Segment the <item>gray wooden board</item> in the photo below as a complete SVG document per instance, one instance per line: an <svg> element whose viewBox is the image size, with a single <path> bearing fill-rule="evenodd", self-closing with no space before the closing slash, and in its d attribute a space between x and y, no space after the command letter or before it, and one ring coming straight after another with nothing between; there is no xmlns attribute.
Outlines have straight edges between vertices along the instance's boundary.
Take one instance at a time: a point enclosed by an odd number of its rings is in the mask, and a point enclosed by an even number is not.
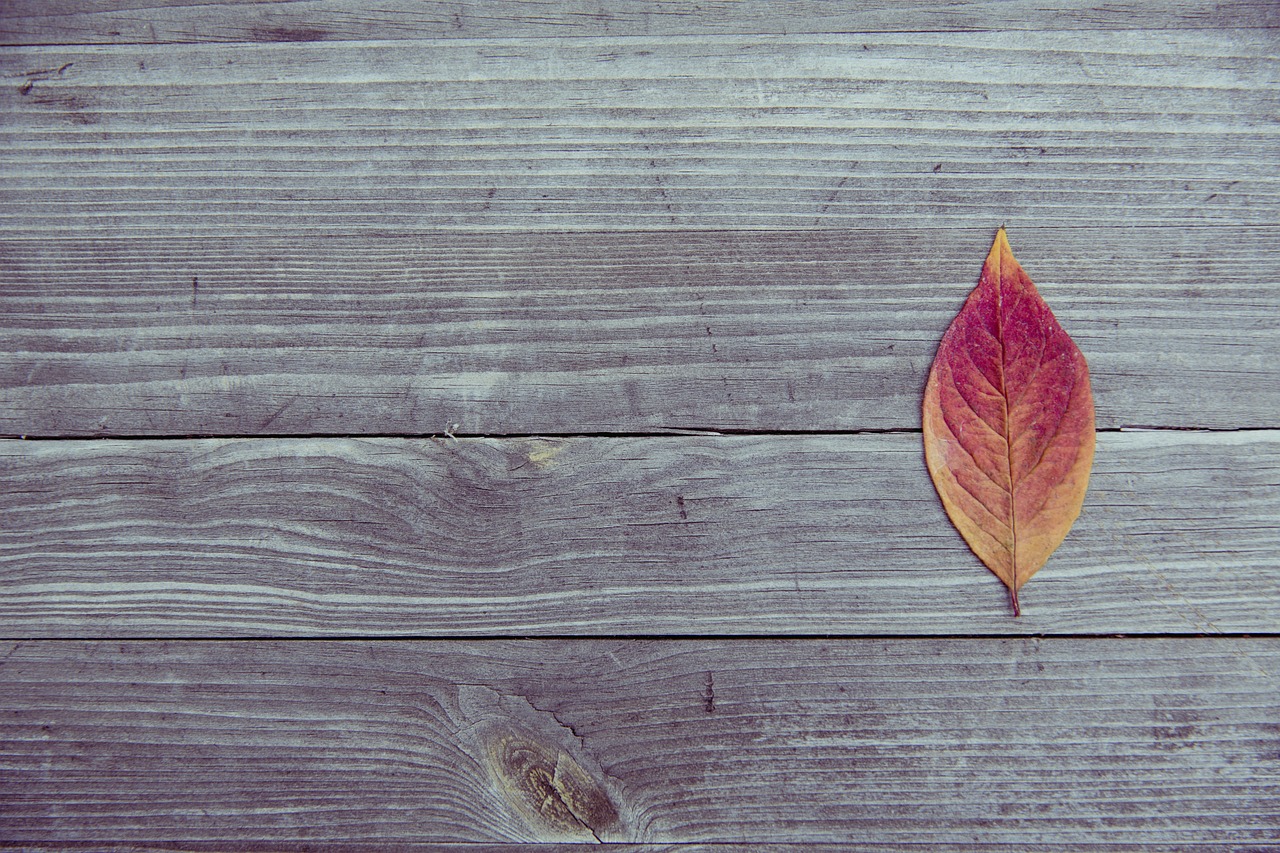
<svg viewBox="0 0 1280 853"><path fill-rule="evenodd" d="M919 435L414 440L262 439L0 442L0 629L6 637L436 636L786 634L859 634L1268 632L1280 623L1280 432L1196 433L1162 431L1102 433L1084 512L1066 542L1021 593L1023 618L1011 617L1004 587L973 556L947 520L924 468Z"/></svg>
<svg viewBox="0 0 1280 853"><path fill-rule="evenodd" d="M1280 70L1273 29L1019 32L404 41L136 46L31 46L0 49L0 226L7 237L304 235L441 229L580 230L990 226L1009 225L1274 225L1280 218L1277 146Z"/></svg>
<svg viewBox="0 0 1280 853"><path fill-rule="evenodd" d="M994 231L986 226L961 229L904 228L795 233L747 232L544 234L492 233L178 239L140 237L0 237L0 433L45 435L456 434L639 432L682 428L799 431L919 427L922 388L938 341L975 283ZM1101 427L1137 426L1280 427L1280 231L1276 227L1117 228L1011 228L1014 250L1089 360Z"/></svg>
<svg viewBox="0 0 1280 853"><path fill-rule="evenodd" d="M455 0L451 2L412 2L393 0L358 6L342 0L309 0L199 3L122 0L88 3L81 0L8 0L0 10L0 40L11 43L148 43L220 41L291 42L363 39L437 39L493 37L644 36L743 33L909 32L913 31L1098 29L1109 30L1251 27L1280 27L1276 4L1262 0L1211 3L1200 0L1100 3L1086 0L925 3L914 0L882 0L856 3L803 0L782 5L764 0L741 2L690 2L686 0L573 0L537 4L512 0Z"/></svg>
<svg viewBox="0 0 1280 853"><path fill-rule="evenodd" d="M827 842L859 845L932 844L938 849L1266 849L1280 834L1280 705L1280 642L1275 639L1101 639L780 641L9 643L0 662L0 839L9 844L192 843L240 849L280 844L397 846L400 842L453 841ZM528 773L521 782L502 770L514 743ZM539 818L528 798L550 798Z"/></svg>

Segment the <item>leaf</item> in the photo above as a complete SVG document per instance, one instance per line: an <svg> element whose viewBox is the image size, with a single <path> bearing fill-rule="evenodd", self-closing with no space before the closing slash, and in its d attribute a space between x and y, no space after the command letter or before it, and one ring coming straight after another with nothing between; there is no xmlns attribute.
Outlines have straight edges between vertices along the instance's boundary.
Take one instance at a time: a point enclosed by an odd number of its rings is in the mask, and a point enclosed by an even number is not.
<svg viewBox="0 0 1280 853"><path fill-rule="evenodd" d="M1094 409L1086 361L1014 258L1003 228L999 229L977 284L943 337L930 372L923 403L923 427L926 464L947 513L973 551L1008 587L1015 616L1019 615L1018 591L1045 563L1078 517L1085 494L1095 446Z"/></svg>

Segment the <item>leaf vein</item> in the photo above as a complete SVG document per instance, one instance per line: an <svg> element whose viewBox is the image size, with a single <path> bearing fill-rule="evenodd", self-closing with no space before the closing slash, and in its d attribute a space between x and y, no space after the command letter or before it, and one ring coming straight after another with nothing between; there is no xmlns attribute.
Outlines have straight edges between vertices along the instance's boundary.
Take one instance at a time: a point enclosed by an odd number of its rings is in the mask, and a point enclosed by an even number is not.
<svg viewBox="0 0 1280 853"><path fill-rule="evenodd" d="M976 494L957 478L953 478L956 485L972 498L978 505L990 515L991 520L1005 529L1012 531L1011 523L1001 520L999 516ZM965 512L965 515L971 517L969 513Z"/></svg>
<svg viewBox="0 0 1280 853"><path fill-rule="evenodd" d="M1020 483L1030 478L1039 467L1056 439L1062 435L1061 423L1067 411L1070 411L1070 401L1078 381L1078 371L1073 371L1071 378L1071 384L1067 394L1068 406L1059 418L1053 434L1045 443L1037 459L1019 479ZM1012 471L1011 473L1011 486L1016 492L1017 484L1012 483Z"/></svg>

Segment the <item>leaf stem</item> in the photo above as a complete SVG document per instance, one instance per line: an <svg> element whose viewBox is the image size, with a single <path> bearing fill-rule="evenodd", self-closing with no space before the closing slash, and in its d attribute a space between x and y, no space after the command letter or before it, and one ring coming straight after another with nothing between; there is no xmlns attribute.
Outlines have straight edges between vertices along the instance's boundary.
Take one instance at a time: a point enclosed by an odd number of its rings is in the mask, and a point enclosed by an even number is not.
<svg viewBox="0 0 1280 853"><path fill-rule="evenodd" d="M1018 592L1016 587L1010 585L1010 598L1015 618L1020 617L1020 609L1018 597Z"/></svg>

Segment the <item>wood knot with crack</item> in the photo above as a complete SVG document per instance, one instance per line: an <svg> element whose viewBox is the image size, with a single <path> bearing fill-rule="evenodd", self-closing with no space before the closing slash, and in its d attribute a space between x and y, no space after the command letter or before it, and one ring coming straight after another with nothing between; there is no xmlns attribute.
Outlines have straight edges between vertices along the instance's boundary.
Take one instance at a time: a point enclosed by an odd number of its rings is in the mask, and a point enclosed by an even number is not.
<svg viewBox="0 0 1280 853"><path fill-rule="evenodd" d="M502 794L531 825L555 834L578 838L591 837L601 841L601 834L619 827L619 813L604 787L564 750L542 742L531 734L510 729L494 732L487 740L487 758L492 773Z"/></svg>

